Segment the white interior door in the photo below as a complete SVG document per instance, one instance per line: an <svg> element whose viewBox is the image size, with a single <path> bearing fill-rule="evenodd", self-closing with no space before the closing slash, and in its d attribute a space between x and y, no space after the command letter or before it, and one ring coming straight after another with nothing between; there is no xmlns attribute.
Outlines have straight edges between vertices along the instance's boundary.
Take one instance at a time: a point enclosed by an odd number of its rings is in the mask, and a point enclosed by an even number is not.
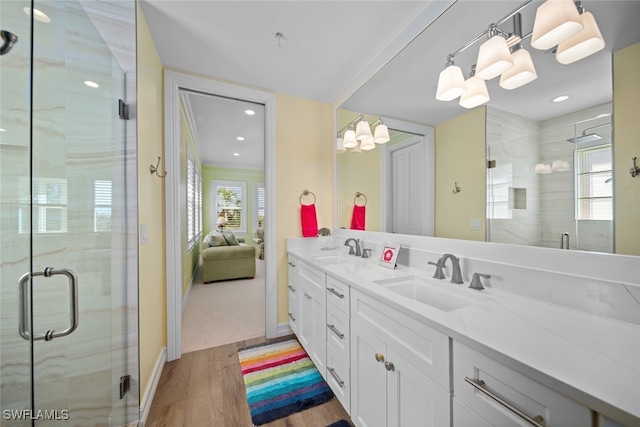
<svg viewBox="0 0 640 427"><path fill-rule="evenodd" d="M433 235L433 169L430 165L433 158L423 137L417 136L403 143L390 147L389 151L390 163L390 204L388 208L390 212L390 227L387 231L395 233L415 235Z"/></svg>

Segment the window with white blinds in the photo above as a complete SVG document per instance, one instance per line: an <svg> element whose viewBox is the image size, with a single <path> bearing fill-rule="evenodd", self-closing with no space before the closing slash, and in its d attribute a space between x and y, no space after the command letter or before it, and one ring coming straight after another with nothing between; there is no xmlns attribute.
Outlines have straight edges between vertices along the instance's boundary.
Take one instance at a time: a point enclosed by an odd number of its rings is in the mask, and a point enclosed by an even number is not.
<svg viewBox="0 0 640 427"><path fill-rule="evenodd" d="M67 233L67 180L55 178L34 177L32 183L25 177L19 180L19 193L24 203L19 207L18 222L19 233L24 234L32 232L36 234L47 233ZM28 204L31 197L31 206Z"/></svg>
<svg viewBox="0 0 640 427"><path fill-rule="evenodd" d="M187 158L187 199L186 203L187 207L187 230L188 250L190 251L198 242L202 234L202 196L201 173L190 151L189 150Z"/></svg>
<svg viewBox="0 0 640 427"><path fill-rule="evenodd" d="M111 232L112 203L112 182L109 180L94 180L94 232Z"/></svg>
<svg viewBox="0 0 640 427"><path fill-rule="evenodd" d="M577 150L577 212L578 220L613 220L612 186L612 152L611 145L604 145Z"/></svg>
<svg viewBox="0 0 640 427"><path fill-rule="evenodd" d="M255 201L254 205L256 208L255 216L256 220L255 228L260 228L264 225L265 213L265 193L264 184L260 183L256 183L254 189L254 193Z"/></svg>
<svg viewBox="0 0 640 427"><path fill-rule="evenodd" d="M227 222L224 228L234 231L242 232L246 232L246 182L236 181L212 181L212 187L214 204L212 211L216 214L212 219L212 223L215 224L217 219L221 214L226 218Z"/></svg>

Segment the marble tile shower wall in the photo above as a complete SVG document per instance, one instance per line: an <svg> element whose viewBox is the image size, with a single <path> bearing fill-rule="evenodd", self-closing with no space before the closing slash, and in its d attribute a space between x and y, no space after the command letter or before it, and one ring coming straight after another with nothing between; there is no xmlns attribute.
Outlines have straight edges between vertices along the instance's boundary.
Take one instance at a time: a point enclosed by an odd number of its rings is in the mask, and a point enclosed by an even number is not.
<svg viewBox="0 0 640 427"><path fill-rule="evenodd" d="M137 279L137 216L136 182L136 124L134 120L125 122L113 115L119 97L135 105L135 2L48 2L46 11L55 25L36 24L36 40L34 80L35 103L33 112L34 172L36 179L61 179L66 187L67 231L62 233L33 234L33 264L35 271L47 266L73 269L79 277L81 314L79 327L71 336L34 345L35 380L38 385L38 406L49 409L69 409L73 415L72 425L118 425L138 418ZM15 203L3 206L0 213L2 238L1 274L2 396L3 409L24 408L22 400L29 397L30 360L27 343L18 334L17 279L28 269L29 239L19 231L20 180L26 179L24 165L28 164L28 124L13 111L6 115L3 105L3 118L16 125L19 137L13 144L1 143L3 203L7 197ZM61 330L68 324L66 279L35 279L34 284L38 289L34 325ZM94 228L94 180L112 180L112 233L95 233ZM8 55L3 63L3 75L27 75L29 58ZM132 388L122 408L116 388L120 375L132 374ZM92 91L81 84L89 75L101 83L100 91ZM9 94L3 85L3 104ZM53 40L66 40L62 47ZM127 143L122 144L123 132Z"/></svg>
<svg viewBox="0 0 640 427"><path fill-rule="evenodd" d="M609 103L550 120L539 122L493 108L487 108L487 132L488 158L496 161L496 168L487 170L487 226L488 240L492 242L515 244L523 244L554 248L560 248L562 233L570 233L570 248L575 249L610 253L613 249L613 229L611 221L575 221L574 174L574 146L566 141L574 136L574 124L601 114L611 113L611 104ZM552 165L554 160L568 161L572 166L572 170L545 174L535 174L534 169L537 162ZM521 196L527 200L525 206L514 204L514 189L524 191ZM600 120L606 122L610 117Z"/></svg>
<svg viewBox="0 0 640 427"><path fill-rule="evenodd" d="M488 159L496 161L496 167L487 170L487 232L489 241L501 243L539 245L540 225L539 220L540 204L538 176L534 172L533 162L539 157L539 147L538 136L541 128L537 122L511 113L487 107L487 141ZM519 189L526 200L525 205L514 205L514 189Z"/></svg>
<svg viewBox="0 0 640 427"><path fill-rule="evenodd" d="M568 232L570 236L570 248L611 253L613 249L612 225L610 221L580 221L576 224L575 217L574 179L575 174L574 155L575 144L567 143L567 139L575 137L576 129L579 135L585 126L575 126L576 123L593 118L601 114L611 114L612 107L610 102L574 113L545 121L541 123L540 150L540 162L551 164L555 160L561 160L569 162L573 166L570 171L539 175L541 196L541 246L559 248L562 232ZM602 123L610 122L611 117L606 117L601 120Z"/></svg>

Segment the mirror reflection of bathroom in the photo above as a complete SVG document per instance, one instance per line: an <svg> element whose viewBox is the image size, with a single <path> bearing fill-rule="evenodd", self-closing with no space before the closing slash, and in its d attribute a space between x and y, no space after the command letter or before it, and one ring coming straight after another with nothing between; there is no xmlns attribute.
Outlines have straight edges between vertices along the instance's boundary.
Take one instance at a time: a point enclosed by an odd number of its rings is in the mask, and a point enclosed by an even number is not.
<svg viewBox="0 0 640 427"><path fill-rule="evenodd" d="M360 229L417 235L433 235L434 178L432 130L423 126L416 128L415 133L394 129L394 121L364 114L361 119L369 123L374 137L376 129L381 125L387 126L389 140L364 148L365 144L359 141L355 146L349 146L337 151L338 201L338 223L341 228ZM338 115L339 139L343 139L350 123L359 122L360 113L341 109ZM365 226L360 228L362 216Z"/></svg>
<svg viewBox="0 0 640 427"><path fill-rule="evenodd" d="M487 241L504 243L527 244L552 248L606 252L613 252L613 199L611 103L598 106L541 122L532 121L492 108L487 108L487 151L488 159L495 160L495 166L487 169Z"/></svg>

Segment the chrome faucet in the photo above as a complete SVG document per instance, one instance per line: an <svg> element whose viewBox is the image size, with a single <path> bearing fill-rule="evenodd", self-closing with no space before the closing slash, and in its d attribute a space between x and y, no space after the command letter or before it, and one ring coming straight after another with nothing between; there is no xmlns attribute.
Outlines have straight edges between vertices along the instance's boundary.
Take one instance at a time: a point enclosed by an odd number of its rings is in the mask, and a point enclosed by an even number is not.
<svg viewBox="0 0 640 427"><path fill-rule="evenodd" d="M359 243L359 239L352 238L348 238L345 242L344 245L349 247L350 249L349 254L351 255L362 256ZM354 242L355 246L355 254L354 251L354 247L351 246L350 242Z"/></svg>
<svg viewBox="0 0 640 427"><path fill-rule="evenodd" d="M462 279L459 260L457 257L451 254L445 254L438 260L437 264L440 268L440 270L445 266L447 259L451 259L452 265L452 273L450 283L460 284L464 283Z"/></svg>

